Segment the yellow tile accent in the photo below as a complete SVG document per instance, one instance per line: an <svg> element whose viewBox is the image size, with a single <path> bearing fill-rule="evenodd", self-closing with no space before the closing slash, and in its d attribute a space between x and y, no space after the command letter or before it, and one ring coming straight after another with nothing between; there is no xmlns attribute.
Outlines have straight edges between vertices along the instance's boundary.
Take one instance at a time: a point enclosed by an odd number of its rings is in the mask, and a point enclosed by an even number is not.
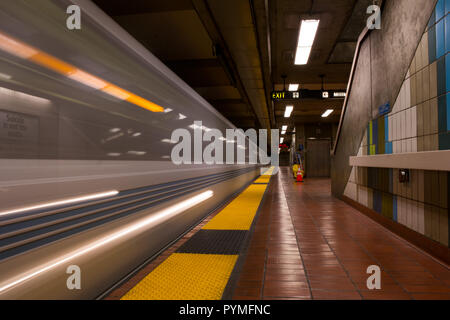
<svg viewBox="0 0 450 320"><path fill-rule="evenodd" d="M258 185L251 185L236 198L218 214L205 225L202 229L227 230L249 230L265 191L268 185Z"/></svg>
<svg viewBox="0 0 450 320"><path fill-rule="evenodd" d="M121 300L220 300L224 290L239 255L188 254L184 253L174 253L141 281L137 285L121 298Z"/></svg>

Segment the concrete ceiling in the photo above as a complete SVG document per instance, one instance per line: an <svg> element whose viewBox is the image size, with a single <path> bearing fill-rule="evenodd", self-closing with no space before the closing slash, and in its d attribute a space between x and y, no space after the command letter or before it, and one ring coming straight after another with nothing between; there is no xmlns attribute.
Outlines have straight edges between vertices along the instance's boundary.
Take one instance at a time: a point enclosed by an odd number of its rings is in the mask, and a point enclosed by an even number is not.
<svg viewBox="0 0 450 320"><path fill-rule="evenodd" d="M272 80L275 90L283 90L283 75L287 76L286 81L286 86L290 83L300 84L300 88L314 90L319 90L323 87L320 75L324 75L324 90L345 90L350 72L358 37L364 28L368 17L366 13L367 7L372 4L373 0L306 0L302 1L288 0L269 1L270 7L270 24L272 60ZM274 109L277 126L288 125L290 131L298 124L338 123L344 99L339 100L303 100L295 103L275 102ZM295 50L297 45L300 23L301 19L320 19L319 26L309 60L307 65L294 65ZM288 119L283 118L286 105L294 105L293 115ZM327 118L321 118L322 113L328 109L336 110Z"/></svg>
<svg viewBox="0 0 450 320"><path fill-rule="evenodd" d="M235 0L171 0L167 1L155 0L94 0L94 2L126 30L146 47L227 118L239 128L268 128L272 126L269 114L265 88L262 79L261 66L251 8L249 1Z"/></svg>
<svg viewBox="0 0 450 320"><path fill-rule="evenodd" d="M286 103L270 101L270 92L274 89L282 89L282 75L287 75L287 83L299 83L303 89L321 89L320 75L324 73L325 89L345 89L350 70L357 39L365 24L367 17L366 10L373 0L180 0L162 1L158 0L94 0L94 2L206 99L220 112L239 128L278 128L288 123L292 130L295 124L305 123L338 122L343 100L305 100L295 103L293 116L287 120L283 116ZM309 63L304 66L295 66L293 62L298 36L300 21L305 18L316 18L321 20ZM336 109L332 116L326 119L321 118L323 110Z"/></svg>

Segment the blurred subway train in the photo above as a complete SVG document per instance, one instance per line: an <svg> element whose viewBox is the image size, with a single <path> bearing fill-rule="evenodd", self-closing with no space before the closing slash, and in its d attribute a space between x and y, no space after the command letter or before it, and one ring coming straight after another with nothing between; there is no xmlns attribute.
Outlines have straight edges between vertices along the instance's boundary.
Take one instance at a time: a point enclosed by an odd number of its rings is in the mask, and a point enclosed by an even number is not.
<svg viewBox="0 0 450 320"><path fill-rule="evenodd" d="M48 0L44 1L13 0L0 2L0 299L93 299L99 297L195 225L234 194L249 184L259 173L259 166L254 164L218 165L194 164L174 165L170 158L173 142L170 137L173 130L180 128L191 130L194 121L201 120L205 128L216 128L223 131L234 126L103 12L89 1ZM66 8L75 2L82 7L82 30L69 30L66 26ZM79 266L81 273L81 289L70 290L67 284L69 266Z"/></svg>

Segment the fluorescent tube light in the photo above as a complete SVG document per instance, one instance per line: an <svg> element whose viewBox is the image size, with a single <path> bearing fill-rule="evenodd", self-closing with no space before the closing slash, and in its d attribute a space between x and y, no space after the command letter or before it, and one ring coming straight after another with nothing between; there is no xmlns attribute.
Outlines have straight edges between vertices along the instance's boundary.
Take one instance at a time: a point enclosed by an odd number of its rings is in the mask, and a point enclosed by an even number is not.
<svg viewBox="0 0 450 320"><path fill-rule="evenodd" d="M280 138L280 143L281 145L284 141L284 137Z"/></svg>
<svg viewBox="0 0 450 320"><path fill-rule="evenodd" d="M290 117L293 110L293 106L286 106L284 117L287 118L289 118Z"/></svg>
<svg viewBox="0 0 450 320"><path fill-rule="evenodd" d="M298 41L296 54L295 59L295 65L304 65L308 62L312 47L317 31L319 23L319 20L302 20L301 22Z"/></svg>
<svg viewBox="0 0 450 320"><path fill-rule="evenodd" d="M286 131L288 126L287 125L283 125L282 127L282 131Z"/></svg>
<svg viewBox="0 0 450 320"><path fill-rule="evenodd" d="M298 91L299 85L300 84L290 84L289 87L289 91Z"/></svg>
<svg viewBox="0 0 450 320"><path fill-rule="evenodd" d="M327 110L322 114L322 118L325 118L329 116L334 110L333 109L329 109Z"/></svg>

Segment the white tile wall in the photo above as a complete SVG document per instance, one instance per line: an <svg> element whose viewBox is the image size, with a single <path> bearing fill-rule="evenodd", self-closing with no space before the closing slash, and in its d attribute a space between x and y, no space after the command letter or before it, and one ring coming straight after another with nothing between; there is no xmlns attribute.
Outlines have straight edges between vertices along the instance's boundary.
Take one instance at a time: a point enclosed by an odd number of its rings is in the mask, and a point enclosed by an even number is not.
<svg viewBox="0 0 450 320"><path fill-rule="evenodd" d="M406 225L406 220L404 216L404 198L400 197L397 197L397 209L398 219L398 223L405 225Z"/></svg>
<svg viewBox="0 0 450 320"><path fill-rule="evenodd" d="M413 153L417 152L417 137L413 137L415 138L412 138L412 147L411 152L415 152Z"/></svg>
<svg viewBox="0 0 450 320"><path fill-rule="evenodd" d="M406 112L402 111L401 113L400 111L400 120L401 118L400 127L401 131L400 133L400 137L398 138L403 139L407 137L406 116Z"/></svg>
<svg viewBox="0 0 450 320"><path fill-rule="evenodd" d="M405 90L406 94L405 103L407 108L411 107L411 94L410 96L411 88L411 84L410 79L407 79L405 82ZM409 71L408 72L409 74Z"/></svg>
<svg viewBox="0 0 450 320"><path fill-rule="evenodd" d="M358 194L358 202L367 207L369 206L368 201L368 188L361 186L357 186Z"/></svg>
<svg viewBox="0 0 450 320"><path fill-rule="evenodd" d="M411 222L411 228L416 231L418 231L418 225L417 208L418 203L414 201L410 201L410 206Z"/></svg>
<svg viewBox="0 0 450 320"><path fill-rule="evenodd" d="M417 206L417 215L418 225L418 229L417 231L422 234L425 234L425 225L424 227L425 222L424 211L424 204L419 202Z"/></svg>
<svg viewBox="0 0 450 320"><path fill-rule="evenodd" d="M412 136L412 120L411 109L409 108L404 112L406 112L405 121L405 134L404 138L411 138Z"/></svg>
<svg viewBox="0 0 450 320"><path fill-rule="evenodd" d="M411 137L417 137L417 107L415 106L411 108Z"/></svg>
<svg viewBox="0 0 450 320"><path fill-rule="evenodd" d="M358 201L357 194L357 186L356 184L352 182L348 182L344 192L344 195L353 200Z"/></svg>

